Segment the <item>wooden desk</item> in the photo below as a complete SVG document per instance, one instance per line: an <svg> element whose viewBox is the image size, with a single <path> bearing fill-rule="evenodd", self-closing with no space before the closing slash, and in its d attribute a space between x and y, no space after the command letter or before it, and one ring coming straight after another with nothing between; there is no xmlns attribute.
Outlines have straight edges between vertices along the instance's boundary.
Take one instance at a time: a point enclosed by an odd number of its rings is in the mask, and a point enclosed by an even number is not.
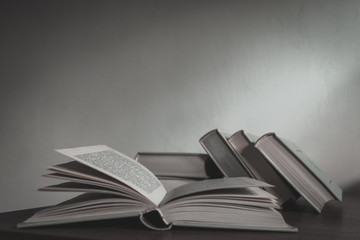
<svg viewBox="0 0 360 240"><path fill-rule="evenodd" d="M162 232L150 230L141 225L137 219L124 219L92 222L76 224L29 229L16 229L16 224L24 220L38 209L31 209L4 213L0 213L0 239L84 239L157 239L166 240L187 239L185 240L195 239L199 240L226 239L230 240L235 239L273 239L280 240L285 239L289 240L310 239L324 239L328 240L345 239L360 239L360 196L345 195L342 203L333 202L328 204L321 215L315 213L307 203L301 199L294 204L288 206L282 211L285 218L288 223L299 228L299 233L293 233L246 231L218 230L208 229L184 228L173 228L172 230Z"/></svg>

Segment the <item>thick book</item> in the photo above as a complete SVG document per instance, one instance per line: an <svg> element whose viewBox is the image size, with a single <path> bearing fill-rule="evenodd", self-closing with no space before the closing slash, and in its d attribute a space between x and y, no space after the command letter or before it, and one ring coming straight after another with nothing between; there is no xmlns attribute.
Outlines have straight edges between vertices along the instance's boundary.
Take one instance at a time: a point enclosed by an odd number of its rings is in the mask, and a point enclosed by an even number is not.
<svg viewBox="0 0 360 240"><path fill-rule="evenodd" d="M293 143L278 137L275 133L268 133L259 138L255 144L255 146L275 169L281 174L286 181L320 213L323 207L328 201L335 200L342 201L342 190L313 163L308 156L307 156Z"/></svg>
<svg viewBox="0 0 360 240"><path fill-rule="evenodd" d="M250 175L254 178L268 183L275 186L275 188L264 188L269 192L276 196L277 196L279 204L281 205L289 201L296 200L299 195L287 182L268 161L262 154L254 145L254 142L259 138L242 130L240 130L232 135L227 139L229 143L233 149L238 155L242 157L242 161L235 161L232 163L233 165L240 164L244 164L248 170Z"/></svg>
<svg viewBox="0 0 360 240"><path fill-rule="evenodd" d="M138 152L135 157L135 161L137 161L149 169L153 173L161 180L163 179L198 180L221 178L223 176L220 171L207 154L197 153L190 153L168 152Z"/></svg>
<svg viewBox="0 0 360 240"><path fill-rule="evenodd" d="M259 187L270 187L269 184L253 179L244 177L234 178L210 179L183 185L168 191L154 174L145 167L129 157L105 145L94 146L56 150L76 161L50 167L51 173L46 176L68 181L60 184L42 188L43 191L65 191L86 192L81 195L52 207L41 210L23 222L18 224L19 228L35 227L107 219L131 217L138 216L143 224L151 229L160 230L169 229L173 226L200 227L274 231L297 231L297 228L287 225L282 216L276 209L279 207L274 196Z"/></svg>
<svg viewBox="0 0 360 240"><path fill-rule="evenodd" d="M244 159L238 154L234 151L232 147L229 143L227 139L232 135L230 134L218 129L215 129L210 131L200 138L199 142L222 173L226 177L237 177L244 176L248 177L251 176L251 173L244 162Z"/></svg>

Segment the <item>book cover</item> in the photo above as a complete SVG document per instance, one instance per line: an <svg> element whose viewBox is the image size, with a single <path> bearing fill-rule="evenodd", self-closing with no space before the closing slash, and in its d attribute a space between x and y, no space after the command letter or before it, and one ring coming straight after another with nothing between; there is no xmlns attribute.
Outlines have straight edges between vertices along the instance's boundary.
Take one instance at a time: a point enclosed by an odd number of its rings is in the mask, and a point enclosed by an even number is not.
<svg viewBox="0 0 360 240"><path fill-rule="evenodd" d="M138 152L135 157L135 161L137 161L146 167L152 172L160 179L191 179L198 180L218 178L223 177L223 175L207 154L199 153L191 153L169 152Z"/></svg>
<svg viewBox="0 0 360 240"><path fill-rule="evenodd" d="M341 201L342 197L342 190L331 180L294 144L280 138L274 133L268 133L263 136L255 143L255 147L259 150L268 161L287 181L298 193L302 196L320 213L323 207L328 201L335 200Z"/></svg>
<svg viewBox="0 0 360 240"><path fill-rule="evenodd" d="M242 157L234 152L227 139L232 135L218 129L214 129L206 134L200 138L199 142L203 146L204 150L208 153L210 157L217 166L224 176L228 177L251 176L251 172L247 167Z"/></svg>

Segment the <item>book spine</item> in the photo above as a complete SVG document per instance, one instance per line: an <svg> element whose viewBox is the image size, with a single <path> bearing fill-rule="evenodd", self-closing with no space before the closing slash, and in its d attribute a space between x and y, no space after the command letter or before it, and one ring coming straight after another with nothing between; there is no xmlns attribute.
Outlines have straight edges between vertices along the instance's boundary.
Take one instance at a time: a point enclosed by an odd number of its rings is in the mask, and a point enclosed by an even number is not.
<svg viewBox="0 0 360 240"><path fill-rule="evenodd" d="M235 153L224 135L217 129L216 129L206 134L200 139L200 143L213 161L224 175L224 176L228 177L251 176L251 174L243 162L243 161L239 155Z"/></svg>

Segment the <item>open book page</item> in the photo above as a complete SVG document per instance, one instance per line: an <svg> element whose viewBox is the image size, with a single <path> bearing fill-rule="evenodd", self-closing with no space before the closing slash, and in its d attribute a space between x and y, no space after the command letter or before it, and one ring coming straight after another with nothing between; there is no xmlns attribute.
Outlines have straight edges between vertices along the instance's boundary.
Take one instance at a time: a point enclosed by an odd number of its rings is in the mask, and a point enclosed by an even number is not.
<svg viewBox="0 0 360 240"><path fill-rule="evenodd" d="M243 177L229 178L222 179L206 180L181 186L168 193L164 200L160 205L160 210L166 223L181 226L224 228L261 230L284 231L296 231L297 229L288 225L279 212L274 209L279 208L275 196L258 187L270 187L271 185L257 180Z"/></svg>
<svg viewBox="0 0 360 240"><path fill-rule="evenodd" d="M105 145L98 145L94 146L74 148L55 150L83 164L95 169L112 177L120 181L142 194L156 205L160 203L166 194L165 188L153 173L139 163L127 156Z"/></svg>
<svg viewBox="0 0 360 240"><path fill-rule="evenodd" d="M69 181L75 183L87 184L91 187L88 187L86 192L92 192L94 189L90 186L99 186L110 190L114 190L118 193L122 193L125 196L131 197L135 200L140 201L145 204L149 206L154 206L154 203L144 196L135 190L131 188L127 185L105 174L83 164L76 161L72 161L70 162L48 167L48 169L54 172L42 176L53 178ZM51 191L55 190L54 186L50 186L48 187L42 188L39 190L47 191ZM79 191L79 189L75 188L67 188L67 191Z"/></svg>
<svg viewBox="0 0 360 240"><path fill-rule="evenodd" d="M172 200L183 196L201 192L215 190L232 189L236 188L257 187L271 187L272 185L251 178L245 177L236 177L232 178L212 179L209 180L200 181L184 185L174 189L167 194L161 204L162 205Z"/></svg>
<svg viewBox="0 0 360 240"><path fill-rule="evenodd" d="M280 208L275 199L274 196L263 190L257 187L247 188L225 189L204 192L197 194L192 194L188 195L172 200L168 202L163 206L161 206L161 209L166 211L167 209L172 210L179 207L188 206L200 205L205 206L205 205L214 207L226 205L228 207L233 207L237 205L241 205L243 207L247 206L278 209Z"/></svg>
<svg viewBox="0 0 360 240"><path fill-rule="evenodd" d="M124 187L117 187L115 188L106 184L97 182L92 182L84 180L85 181L74 179L74 181L66 182L58 184L40 188L39 191L63 192L78 192L95 193L99 193L110 194L130 199L135 202L141 203L141 204L150 208L154 208L155 204L144 196L136 191L124 185ZM72 180L69 178L60 176L56 176L55 178L66 180ZM54 177L54 175L50 176Z"/></svg>
<svg viewBox="0 0 360 240"><path fill-rule="evenodd" d="M135 216L139 216L139 213L145 211L147 207L143 204L135 202L125 197L119 197L113 194L95 193L85 193L55 206L38 211L32 216L23 222L18 224L17 227L21 228L42 226L55 225L67 223L83 222L97 220L102 220Z"/></svg>
<svg viewBox="0 0 360 240"><path fill-rule="evenodd" d="M106 182L110 184L119 184L119 181L116 180L108 175L98 171L94 169L76 161L72 161L70 162L64 163L48 167L49 170L63 175L71 176L79 178L92 180L95 181Z"/></svg>
<svg viewBox="0 0 360 240"><path fill-rule="evenodd" d="M41 217L42 220L47 217L52 218L52 220L55 220L57 215L58 217L71 216L77 217L84 216L90 214L94 215L96 214L101 215L107 212L113 212L116 210L117 214L124 212L128 213L133 211L135 216L139 215L139 212L144 210L147 208L143 204L135 202L127 198L120 198L112 194L84 193L69 200L55 206L38 211L34 214L33 219Z"/></svg>

